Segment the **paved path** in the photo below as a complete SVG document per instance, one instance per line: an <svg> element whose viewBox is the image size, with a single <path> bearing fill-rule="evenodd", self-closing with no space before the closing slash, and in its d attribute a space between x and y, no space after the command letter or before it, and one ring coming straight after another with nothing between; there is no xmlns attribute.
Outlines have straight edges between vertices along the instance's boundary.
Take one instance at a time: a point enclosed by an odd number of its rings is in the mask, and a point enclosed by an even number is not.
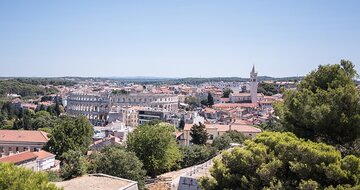
<svg viewBox="0 0 360 190"><path fill-rule="evenodd" d="M161 175L160 174L159 178L167 178L167 179L171 178L171 189L173 190L177 190L180 179L180 177L192 177L197 178L203 176L210 176L209 168L212 166L213 160L215 157L220 157L220 154L204 163L186 168L176 171L169 172Z"/></svg>
<svg viewBox="0 0 360 190"><path fill-rule="evenodd" d="M169 180L169 184L171 181L171 189L173 190L177 190L179 184L180 178L181 177L187 177L198 178L202 176L210 176L210 174L209 170L213 163L213 159L216 158L221 158L221 153L204 163L175 171L169 172L158 176L158 178L167 179ZM225 150L228 151L232 149L232 148Z"/></svg>

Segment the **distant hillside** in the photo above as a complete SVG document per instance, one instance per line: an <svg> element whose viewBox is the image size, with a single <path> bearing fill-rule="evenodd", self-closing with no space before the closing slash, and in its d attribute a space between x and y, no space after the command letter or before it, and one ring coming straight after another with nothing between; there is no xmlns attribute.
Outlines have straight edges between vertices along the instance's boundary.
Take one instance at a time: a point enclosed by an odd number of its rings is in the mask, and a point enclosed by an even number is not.
<svg viewBox="0 0 360 190"><path fill-rule="evenodd" d="M196 85L207 82L245 82L249 81L249 78L235 77L219 77L201 78L197 77L177 78L152 77L144 77L140 76L134 77L72 77L65 77L43 78L39 77L27 78L8 78L4 77L0 78L0 79L9 79L16 80L20 82L30 84L37 85L41 84L42 85L52 84L53 85L62 85L71 86L77 83L77 82L86 81L100 82L103 81L114 82L122 84L129 83L134 83L146 85L147 84L160 85L167 84L171 85L186 84ZM257 81L266 81L270 80L277 81L291 81L300 80L304 77L280 77L280 78L265 76L259 76Z"/></svg>
<svg viewBox="0 0 360 190"><path fill-rule="evenodd" d="M185 78L174 79L168 78L148 78L144 77L145 78L119 78L113 79L116 81L124 83L129 82L144 84L152 84L156 85L167 84L171 85L184 84L190 84L195 85L207 82L222 82L220 81L227 82L245 82L249 81L249 78L233 77L223 77L201 78L191 78L193 77ZM289 77L277 78L265 76L259 76L258 79L260 81L274 80L275 81L291 81L300 80L304 77Z"/></svg>

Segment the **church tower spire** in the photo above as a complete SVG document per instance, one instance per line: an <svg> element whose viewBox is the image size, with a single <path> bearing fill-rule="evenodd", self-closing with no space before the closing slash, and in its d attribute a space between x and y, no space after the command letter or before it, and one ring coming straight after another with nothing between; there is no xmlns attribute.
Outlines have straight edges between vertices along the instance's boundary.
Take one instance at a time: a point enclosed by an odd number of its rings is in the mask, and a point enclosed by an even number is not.
<svg viewBox="0 0 360 190"><path fill-rule="evenodd" d="M251 102L253 103L257 103L257 84L258 86L257 79L257 73L255 71L255 67L254 64L251 72L250 75L250 86Z"/></svg>

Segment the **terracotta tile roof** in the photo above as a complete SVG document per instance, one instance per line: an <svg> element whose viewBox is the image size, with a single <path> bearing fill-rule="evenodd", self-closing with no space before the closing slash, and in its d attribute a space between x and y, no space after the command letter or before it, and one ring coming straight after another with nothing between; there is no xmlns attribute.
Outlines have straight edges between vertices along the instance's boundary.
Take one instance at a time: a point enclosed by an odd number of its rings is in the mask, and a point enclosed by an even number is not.
<svg viewBox="0 0 360 190"><path fill-rule="evenodd" d="M38 157L36 158L41 160L46 158L55 156L55 155L49 152L42 150L38 151L40 152L31 152L37 156Z"/></svg>
<svg viewBox="0 0 360 190"><path fill-rule="evenodd" d="M216 110L215 110L211 108L206 107L208 108L203 109L203 112L208 113L216 113Z"/></svg>
<svg viewBox="0 0 360 190"><path fill-rule="evenodd" d="M232 124L231 126L231 130L236 130L236 131L240 132L255 133L260 133L261 131L261 129L259 129L250 125L236 124ZM230 130L230 126L229 125L217 124L205 124L207 130L208 129L217 129L217 131L221 132L228 131ZM184 131L190 131L190 130L193 125L194 124L185 124Z"/></svg>
<svg viewBox="0 0 360 190"><path fill-rule="evenodd" d="M257 107L257 104L255 103L217 103L219 104L214 104L213 107L216 108L231 108L246 107L255 107L253 108Z"/></svg>
<svg viewBox="0 0 360 190"><path fill-rule="evenodd" d="M55 103L51 102L47 101L48 102L40 102L40 104L46 106L50 106L54 104Z"/></svg>
<svg viewBox="0 0 360 190"><path fill-rule="evenodd" d="M21 107L29 108L34 109L38 108L37 107L37 105L36 104L28 103L21 103Z"/></svg>
<svg viewBox="0 0 360 190"><path fill-rule="evenodd" d="M230 95L233 97L247 97L252 95L249 93L231 93Z"/></svg>
<svg viewBox="0 0 360 190"><path fill-rule="evenodd" d="M177 132L175 134L177 139L179 137L184 134L182 133L184 132Z"/></svg>
<svg viewBox="0 0 360 190"><path fill-rule="evenodd" d="M184 129L184 131L190 131L191 127L195 124L185 124Z"/></svg>
<svg viewBox="0 0 360 190"><path fill-rule="evenodd" d="M272 100L267 100L269 101L259 101L260 104L272 104L276 101Z"/></svg>
<svg viewBox="0 0 360 190"><path fill-rule="evenodd" d="M246 120L239 119L237 120L236 120L234 124L237 125L250 125L253 123Z"/></svg>
<svg viewBox="0 0 360 190"><path fill-rule="evenodd" d="M233 130L244 133L260 133L261 131L261 129L254 127L250 125L240 125L232 124L230 128L228 125L226 125L218 126L218 131L228 131L231 127L231 130Z"/></svg>
<svg viewBox="0 0 360 190"><path fill-rule="evenodd" d="M47 137L47 133L42 131L23 130L0 130L0 141L20 142L40 142L44 143L48 142L49 138Z"/></svg>
<svg viewBox="0 0 360 190"><path fill-rule="evenodd" d="M16 163L20 163L28 160L32 160L37 158L37 154L36 156L33 152L22 152L17 154L16 154L0 158L0 163L5 163L3 162L18 164Z"/></svg>

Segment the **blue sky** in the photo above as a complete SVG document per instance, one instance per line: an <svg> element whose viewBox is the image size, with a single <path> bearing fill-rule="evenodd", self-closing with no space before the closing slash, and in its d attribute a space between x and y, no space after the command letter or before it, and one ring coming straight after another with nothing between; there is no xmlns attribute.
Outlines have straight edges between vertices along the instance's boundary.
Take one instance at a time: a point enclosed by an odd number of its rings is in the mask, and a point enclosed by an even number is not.
<svg viewBox="0 0 360 190"><path fill-rule="evenodd" d="M0 0L0 76L119 76L199 77L232 76L247 77L254 63L260 75L280 77L303 75L314 69L320 64L337 63L343 58L351 60L360 73L360 1L310 0L274 0L270 1L240 0L151 0L81 1L77 0L47 1L36 1Z"/></svg>

